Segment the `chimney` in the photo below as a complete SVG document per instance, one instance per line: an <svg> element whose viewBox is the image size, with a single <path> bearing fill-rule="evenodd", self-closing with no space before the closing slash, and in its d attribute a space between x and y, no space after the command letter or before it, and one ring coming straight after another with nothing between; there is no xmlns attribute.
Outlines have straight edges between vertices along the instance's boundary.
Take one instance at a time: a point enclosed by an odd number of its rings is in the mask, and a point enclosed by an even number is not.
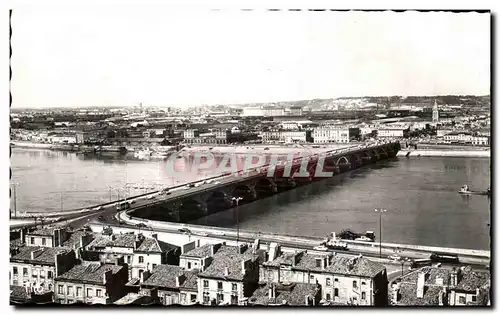
<svg viewBox="0 0 500 315"><path fill-rule="evenodd" d="M135 237L135 240L133 246L134 244L134 250L137 250L137 247L138 249L142 241L141 234L137 234Z"/></svg>
<svg viewBox="0 0 500 315"><path fill-rule="evenodd" d="M21 243L26 243L26 240L25 240L27 232L27 228L22 228L20 232L20 235Z"/></svg>
<svg viewBox="0 0 500 315"><path fill-rule="evenodd" d="M444 282L442 277L436 277L435 282L436 285L443 286Z"/></svg>
<svg viewBox="0 0 500 315"><path fill-rule="evenodd" d="M269 299L273 299L276 298L276 288L275 284L271 284L269 290Z"/></svg>
<svg viewBox="0 0 500 315"><path fill-rule="evenodd" d="M149 270L146 270L142 272L140 276L140 281L141 283L145 281L149 278L151 274Z"/></svg>
<svg viewBox="0 0 500 315"><path fill-rule="evenodd" d="M249 262L251 261L249 260L242 260L241 263L241 274L244 275L245 275L246 271L246 267L247 267Z"/></svg>
<svg viewBox="0 0 500 315"><path fill-rule="evenodd" d="M200 239L198 239L194 242L196 242L195 245L196 249L198 247L200 247Z"/></svg>
<svg viewBox="0 0 500 315"><path fill-rule="evenodd" d="M309 295L305 295L305 305L308 306L310 305L309 300Z"/></svg>
<svg viewBox="0 0 500 315"><path fill-rule="evenodd" d="M176 280L176 287L180 287L183 282L185 281L186 277L184 274L180 274L182 275L177 276L175 280Z"/></svg>
<svg viewBox="0 0 500 315"><path fill-rule="evenodd" d="M424 272L420 272L418 273L417 284L417 298L423 298L424 294L425 284L425 279L426 273Z"/></svg>
<svg viewBox="0 0 500 315"><path fill-rule="evenodd" d="M112 274L112 271L110 270L106 271L105 271L103 275L103 284L107 284L108 281L111 280L110 278Z"/></svg>
<svg viewBox="0 0 500 315"><path fill-rule="evenodd" d="M54 229L53 232L53 247L57 247L59 245L61 233L60 234L60 229Z"/></svg>
<svg viewBox="0 0 500 315"><path fill-rule="evenodd" d="M212 244L211 247L211 256L215 255L218 250L223 245L219 243L220 244Z"/></svg>
<svg viewBox="0 0 500 315"><path fill-rule="evenodd" d="M238 248L238 253L241 254L242 254L247 250L248 246L249 245L244 244L240 244Z"/></svg>
<svg viewBox="0 0 500 315"><path fill-rule="evenodd" d="M460 271L461 270L454 267L453 267L452 271L450 275L450 286L456 286L458 283L458 274Z"/></svg>
<svg viewBox="0 0 500 315"><path fill-rule="evenodd" d="M228 276L229 274L229 269L230 268L226 267L224 269L224 276Z"/></svg>
<svg viewBox="0 0 500 315"><path fill-rule="evenodd" d="M38 254L43 252L44 249L42 248L38 248L40 249L33 250L31 253L31 260L34 260L37 256Z"/></svg>

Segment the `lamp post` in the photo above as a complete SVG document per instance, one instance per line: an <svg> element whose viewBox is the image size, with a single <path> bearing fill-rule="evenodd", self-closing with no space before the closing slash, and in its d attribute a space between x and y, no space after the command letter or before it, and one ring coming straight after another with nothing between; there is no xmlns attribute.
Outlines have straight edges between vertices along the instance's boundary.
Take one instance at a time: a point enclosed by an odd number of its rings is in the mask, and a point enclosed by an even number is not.
<svg viewBox="0 0 500 315"><path fill-rule="evenodd" d="M232 200L236 202L236 208L237 226L237 238L236 243L237 241L237 247L239 244L239 201L244 199L241 197L233 197Z"/></svg>
<svg viewBox="0 0 500 315"><path fill-rule="evenodd" d="M382 245L381 247L382 239L382 213L386 212L388 210L384 209L374 209L376 210L374 211L379 213L379 257L382 258Z"/></svg>
<svg viewBox="0 0 500 315"><path fill-rule="evenodd" d="M12 183L12 185L13 191L12 189L13 195L13 203L14 217L17 218L17 199L16 186L20 185L17 183Z"/></svg>
<svg viewBox="0 0 500 315"><path fill-rule="evenodd" d="M404 267L405 263L410 262L410 259L407 257L403 259L402 258L400 262L401 264L401 278L404 274Z"/></svg>

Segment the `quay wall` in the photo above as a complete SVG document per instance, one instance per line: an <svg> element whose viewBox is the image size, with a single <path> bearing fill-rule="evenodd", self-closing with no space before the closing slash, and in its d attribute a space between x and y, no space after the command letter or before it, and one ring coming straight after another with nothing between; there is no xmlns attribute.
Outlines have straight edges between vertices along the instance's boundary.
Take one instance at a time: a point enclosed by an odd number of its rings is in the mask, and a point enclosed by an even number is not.
<svg viewBox="0 0 500 315"><path fill-rule="evenodd" d="M206 226L155 221L132 217L123 211L119 215L121 220L126 223L133 225L142 223L152 228L168 229L175 230L182 228L186 228L195 233L213 233L222 232L227 236L236 236L237 232L235 229ZM387 243L381 243L383 249L416 251L427 252L443 252L484 258L485 257L490 258L490 252L485 250L479 250L437 247L414 245ZM262 238L271 239L274 241L300 244L307 245L318 245L324 238L314 237L303 237L282 235L271 233L265 233L249 231L245 231L239 230L240 237L255 238ZM351 248L379 248L379 242L369 242L347 241L351 246Z"/></svg>
<svg viewBox="0 0 500 315"><path fill-rule="evenodd" d="M401 149L397 154L398 157L458 157L472 157L491 158L491 151L489 150L429 150L419 150L421 149L413 150L407 150Z"/></svg>

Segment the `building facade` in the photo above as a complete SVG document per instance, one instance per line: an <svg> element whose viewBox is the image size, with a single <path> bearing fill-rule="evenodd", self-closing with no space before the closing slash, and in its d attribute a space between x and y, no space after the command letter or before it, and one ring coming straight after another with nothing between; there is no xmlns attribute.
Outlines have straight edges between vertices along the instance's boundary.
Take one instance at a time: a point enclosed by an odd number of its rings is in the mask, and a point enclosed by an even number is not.
<svg viewBox="0 0 500 315"><path fill-rule="evenodd" d="M319 128L314 128L312 136L314 140L314 143L349 143L353 139L360 135L360 128L336 128L323 127Z"/></svg>

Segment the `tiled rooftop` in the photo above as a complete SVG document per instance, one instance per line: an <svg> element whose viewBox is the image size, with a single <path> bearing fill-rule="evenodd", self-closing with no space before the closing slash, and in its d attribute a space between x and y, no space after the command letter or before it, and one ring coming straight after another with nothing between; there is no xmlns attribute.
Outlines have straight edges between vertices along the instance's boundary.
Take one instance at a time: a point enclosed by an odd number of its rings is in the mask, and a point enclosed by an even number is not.
<svg viewBox="0 0 500 315"><path fill-rule="evenodd" d="M84 236L89 235L93 235L93 239L94 238L96 237L96 233L94 233L86 231L80 231L80 230L73 233L72 233L68 240L64 241L62 245L70 248L78 248L80 245L81 237Z"/></svg>
<svg viewBox="0 0 500 315"><path fill-rule="evenodd" d="M254 291L253 295L248 299L251 304L265 305L272 304L282 304L285 300L287 305L305 305L305 300L306 296L310 296L313 300L320 289L316 284L294 283L287 285L276 285L275 298L269 298L269 289L271 288L271 284L265 284L261 283L258 288Z"/></svg>
<svg viewBox="0 0 500 315"><path fill-rule="evenodd" d="M296 269L337 274L350 275L366 277L373 277L385 269L385 266L364 257L355 257L355 258L343 256L331 256L331 260L328 266L324 268L316 266L316 259L319 258L325 257L325 255L316 255L303 252L297 253L298 257L295 267ZM279 267L280 264L292 265L294 253L283 253L272 261L263 263L263 265ZM352 264L349 262L355 262ZM352 268L349 267L351 264Z"/></svg>
<svg viewBox="0 0 500 315"><path fill-rule="evenodd" d="M19 300L29 300L30 298L30 297L26 290L23 286L17 286L11 285L10 288L10 298L16 299Z"/></svg>
<svg viewBox="0 0 500 315"><path fill-rule="evenodd" d="M68 271L56 278L56 280L61 281L81 282L94 283L104 285L104 272L111 271L114 275L121 270L124 266L111 265L89 264L87 265L77 265Z"/></svg>
<svg viewBox="0 0 500 315"><path fill-rule="evenodd" d="M25 234L27 235L46 236L53 236L55 230L61 227L51 226L46 226L44 227L40 227L31 231L29 231Z"/></svg>
<svg viewBox="0 0 500 315"><path fill-rule="evenodd" d="M120 247L133 248L136 240L137 235L133 234L115 234L112 236L97 234L95 239L88 245L88 248ZM160 241L154 238L149 238L141 236L141 241L136 251L145 252L158 252L156 253L166 252L178 248L177 246Z"/></svg>
<svg viewBox="0 0 500 315"><path fill-rule="evenodd" d="M189 251L182 254L181 257L187 256L192 257L203 258L211 255L211 244L207 244Z"/></svg>
<svg viewBox="0 0 500 315"><path fill-rule="evenodd" d="M174 265L157 265L148 279L143 282L143 285L156 287L161 288L176 288L176 277L178 276L185 275L185 280L180 283L180 288L191 290L197 290L197 278L198 270L185 270L182 267Z"/></svg>
<svg viewBox="0 0 500 315"><path fill-rule="evenodd" d="M419 272L424 272L427 274L425 282L425 285L436 285L436 278L440 278L443 279L443 285L449 285L449 281L451 272L451 270L449 269L430 267L423 267L418 271L410 273L401 278L401 282L411 283L416 284L417 282Z"/></svg>
<svg viewBox="0 0 500 315"><path fill-rule="evenodd" d="M17 248L24 245L23 244L23 243L21 239L19 238L11 240L10 241L10 246L11 250L13 248Z"/></svg>
<svg viewBox="0 0 500 315"><path fill-rule="evenodd" d="M467 291L474 291L478 288L481 288L489 284L490 280L490 273L485 271L477 271L470 270L463 272L462 278L455 289Z"/></svg>
<svg viewBox="0 0 500 315"><path fill-rule="evenodd" d="M27 246L23 247L20 247L18 253L14 255L9 259L12 261L26 261L30 263L39 263L53 265L55 264L55 255L61 253L65 253L71 251L71 249L64 247L36 247ZM35 255L33 261L31 258L31 253L36 250Z"/></svg>
<svg viewBox="0 0 500 315"><path fill-rule="evenodd" d="M224 279L241 281L245 277L242 273L242 261L251 259L250 260L254 261L258 259L257 255L252 254L252 248L248 248L241 254L239 254L239 248L235 246L222 245L216 252L210 265L203 271L199 275L199 277L219 278ZM225 274L225 268L228 268L229 272L227 276Z"/></svg>
<svg viewBox="0 0 500 315"><path fill-rule="evenodd" d="M400 289L399 293L401 298L398 300L398 304L416 306L422 306L439 305L439 293L442 289L437 286L428 286L424 289L424 293L423 298L417 298L417 285L412 283L400 283Z"/></svg>

